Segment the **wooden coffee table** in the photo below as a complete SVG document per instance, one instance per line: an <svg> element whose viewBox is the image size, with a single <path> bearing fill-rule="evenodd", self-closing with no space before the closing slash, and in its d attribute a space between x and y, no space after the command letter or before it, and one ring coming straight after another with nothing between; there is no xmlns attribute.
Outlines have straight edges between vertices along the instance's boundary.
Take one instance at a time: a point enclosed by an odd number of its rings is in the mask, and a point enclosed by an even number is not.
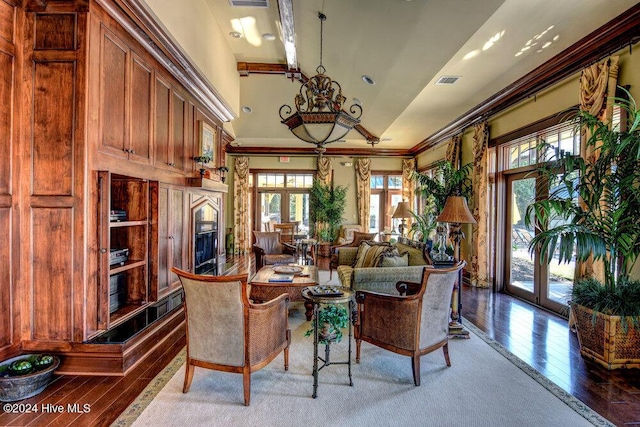
<svg viewBox="0 0 640 427"><path fill-rule="evenodd" d="M313 303L305 300L302 296L302 291L305 287L318 285L318 272L317 267L312 265L304 266L302 272L294 277L293 282L269 282L269 279L274 275L273 265L268 265L261 268L250 280L251 290L250 298L257 302L268 301L284 293L288 293L291 301L297 301L304 302L306 319L311 320L313 312Z"/></svg>

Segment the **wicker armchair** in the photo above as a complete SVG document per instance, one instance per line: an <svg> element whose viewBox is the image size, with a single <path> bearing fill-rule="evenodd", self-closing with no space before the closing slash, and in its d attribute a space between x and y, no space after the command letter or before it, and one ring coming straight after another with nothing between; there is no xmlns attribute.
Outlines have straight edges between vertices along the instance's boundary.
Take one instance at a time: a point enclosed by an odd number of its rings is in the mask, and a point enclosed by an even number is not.
<svg viewBox="0 0 640 427"><path fill-rule="evenodd" d="M297 261L296 250L296 246L281 241L279 232L262 232L254 231L254 240L253 249L255 254L256 266L256 270L261 269L264 265L293 263Z"/></svg>
<svg viewBox="0 0 640 427"><path fill-rule="evenodd" d="M452 291L458 277L458 272L467 264L462 260L454 267L443 269L425 266L421 283L398 282L396 286L400 295L396 296L368 291L357 291L355 296L358 307L358 319L355 330L356 346L356 363L360 361L362 340L374 345L399 354L412 357L413 380L416 386L420 386L420 357L442 347L447 366L451 365L448 353L448 330Z"/></svg>
<svg viewBox="0 0 640 427"><path fill-rule="evenodd" d="M209 276L195 275L175 268L171 271L177 274L184 288L187 331L187 358L183 394L188 392L192 381L195 367L238 373L243 374L244 405L248 406L250 402L250 387L251 373L256 371L267 365L284 350L284 370L288 370L291 331L288 326L288 294L284 294L263 304L254 304L249 301L247 275L223 276Z"/></svg>

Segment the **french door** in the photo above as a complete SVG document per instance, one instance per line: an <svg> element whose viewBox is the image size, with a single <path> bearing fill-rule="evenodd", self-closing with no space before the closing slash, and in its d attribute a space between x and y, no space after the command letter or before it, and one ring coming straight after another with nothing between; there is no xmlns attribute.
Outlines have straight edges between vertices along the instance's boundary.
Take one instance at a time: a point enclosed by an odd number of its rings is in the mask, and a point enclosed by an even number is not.
<svg viewBox="0 0 640 427"><path fill-rule="evenodd" d="M258 194L258 203L259 207L258 212L259 217L257 223L260 224L259 230L266 231L270 228L270 224L288 222L298 222L298 234L307 234L309 229L309 196L308 192L300 191L275 191L260 191Z"/></svg>
<svg viewBox="0 0 640 427"><path fill-rule="evenodd" d="M550 190L537 177L534 172L522 172L506 176L505 249L505 267L504 276L505 290L509 293L556 312L561 313L566 306L572 286L575 266L575 262L558 264L557 254L552 254L553 258L550 263L542 260L538 251L530 252L529 243L536 234L536 230L533 226L527 227L525 221L526 207L538 198L544 198L548 196Z"/></svg>

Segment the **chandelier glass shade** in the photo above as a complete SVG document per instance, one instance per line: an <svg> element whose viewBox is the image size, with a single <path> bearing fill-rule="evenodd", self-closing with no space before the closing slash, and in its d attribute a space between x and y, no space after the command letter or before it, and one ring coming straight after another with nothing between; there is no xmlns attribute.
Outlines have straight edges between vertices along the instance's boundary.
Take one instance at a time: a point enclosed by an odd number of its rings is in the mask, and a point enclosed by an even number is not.
<svg viewBox="0 0 640 427"><path fill-rule="evenodd" d="M360 105L354 103L349 109L349 113L343 110L343 103L347 100L343 95L341 85L325 74L326 70L322 65L322 24L326 18L325 14L319 13L319 18L321 22L321 34L320 63L316 70L317 74L301 85L299 93L295 97L295 112L291 106L286 104L280 107L279 113L282 121L298 139L314 144L320 149L326 144L342 139L353 127L360 123L360 118L362 114L362 109Z"/></svg>

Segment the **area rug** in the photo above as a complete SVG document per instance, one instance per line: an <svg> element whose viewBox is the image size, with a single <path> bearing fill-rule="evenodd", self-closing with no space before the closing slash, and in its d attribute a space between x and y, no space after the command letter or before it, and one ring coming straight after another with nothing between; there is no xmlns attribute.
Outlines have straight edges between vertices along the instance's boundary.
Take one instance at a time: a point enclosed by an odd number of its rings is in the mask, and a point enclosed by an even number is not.
<svg viewBox="0 0 640 427"><path fill-rule="evenodd" d="M332 365L320 370L318 398L312 399L313 380L312 375L313 342L303 334L311 324L304 319L304 306L292 308L290 315L292 334L289 371L284 372L282 354L268 366L252 375L251 406L243 406L242 375L196 368L190 393L182 394L185 353L181 352L150 384L112 425L119 426L175 425L212 426L457 426L564 426L613 425L577 399L556 386L469 323L473 338L466 340L450 340L451 367L446 367L441 350L424 356L421 363L422 386L414 387L410 359L363 343L361 363L352 365L354 386L349 385L346 365ZM347 359L347 342L343 342L331 346L331 361L342 361Z"/></svg>

